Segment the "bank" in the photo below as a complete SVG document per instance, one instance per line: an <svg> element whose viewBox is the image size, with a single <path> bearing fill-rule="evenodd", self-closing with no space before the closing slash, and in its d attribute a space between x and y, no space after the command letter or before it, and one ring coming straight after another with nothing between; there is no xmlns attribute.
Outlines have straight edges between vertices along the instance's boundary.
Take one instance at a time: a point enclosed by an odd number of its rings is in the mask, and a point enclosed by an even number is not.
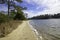
<svg viewBox="0 0 60 40"><path fill-rule="evenodd" d="M31 29L28 23L28 21L23 21L23 23L18 26L18 28L13 31L5 37L1 38L0 39L1 40L37 40L37 36L36 35Z"/></svg>

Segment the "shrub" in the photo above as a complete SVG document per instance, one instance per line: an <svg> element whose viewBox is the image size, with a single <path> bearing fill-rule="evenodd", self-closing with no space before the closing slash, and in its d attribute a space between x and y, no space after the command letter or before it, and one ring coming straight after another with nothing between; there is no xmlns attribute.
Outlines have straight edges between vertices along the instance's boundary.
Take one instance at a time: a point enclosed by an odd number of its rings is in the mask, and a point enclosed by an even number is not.
<svg viewBox="0 0 60 40"><path fill-rule="evenodd" d="M26 19L22 12L21 13L17 12L14 18L16 20L25 20Z"/></svg>
<svg viewBox="0 0 60 40"><path fill-rule="evenodd" d="M0 23L6 22L8 20L8 16L4 14L0 13Z"/></svg>

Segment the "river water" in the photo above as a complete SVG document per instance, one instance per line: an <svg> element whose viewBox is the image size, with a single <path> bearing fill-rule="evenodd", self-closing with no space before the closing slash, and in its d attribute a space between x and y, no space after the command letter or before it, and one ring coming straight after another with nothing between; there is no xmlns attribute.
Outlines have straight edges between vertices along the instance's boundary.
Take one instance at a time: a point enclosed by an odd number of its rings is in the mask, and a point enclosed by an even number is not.
<svg viewBox="0 0 60 40"><path fill-rule="evenodd" d="M33 27L34 28L38 31L39 35L40 37L41 35L43 39L40 40L60 40L60 19L42 19L40 20L30 20L30 23Z"/></svg>

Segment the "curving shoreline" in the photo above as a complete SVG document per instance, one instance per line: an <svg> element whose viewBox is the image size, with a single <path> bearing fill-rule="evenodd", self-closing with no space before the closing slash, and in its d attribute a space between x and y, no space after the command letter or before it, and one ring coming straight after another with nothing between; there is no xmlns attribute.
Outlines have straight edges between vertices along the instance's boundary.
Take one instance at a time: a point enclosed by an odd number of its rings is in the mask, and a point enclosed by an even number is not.
<svg viewBox="0 0 60 40"><path fill-rule="evenodd" d="M39 35L38 31L34 28L33 27L29 22L27 23L31 26L30 27L37 37L37 40L43 40L42 36L40 35Z"/></svg>
<svg viewBox="0 0 60 40"><path fill-rule="evenodd" d="M29 24L28 25L28 21L23 21L23 23L22 24L18 26L18 28L11 33L9 34L5 37L4 38L0 38L0 40L37 40L37 36L36 35L32 30Z"/></svg>

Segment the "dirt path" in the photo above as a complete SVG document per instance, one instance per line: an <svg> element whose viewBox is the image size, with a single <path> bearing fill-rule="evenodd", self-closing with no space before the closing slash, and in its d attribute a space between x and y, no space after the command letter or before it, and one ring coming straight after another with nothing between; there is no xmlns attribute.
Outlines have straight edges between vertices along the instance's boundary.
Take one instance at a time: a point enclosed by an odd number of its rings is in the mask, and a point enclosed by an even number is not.
<svg viewBox="0 0 60 40"><path fill-rule="evenodd" d="M34 33L30 28L27 22L28 21L24 21L20 26L19 24L19 27L11 33L5 37L4 38L0 38L0 40L37 40L35 34Z"/></svg>

